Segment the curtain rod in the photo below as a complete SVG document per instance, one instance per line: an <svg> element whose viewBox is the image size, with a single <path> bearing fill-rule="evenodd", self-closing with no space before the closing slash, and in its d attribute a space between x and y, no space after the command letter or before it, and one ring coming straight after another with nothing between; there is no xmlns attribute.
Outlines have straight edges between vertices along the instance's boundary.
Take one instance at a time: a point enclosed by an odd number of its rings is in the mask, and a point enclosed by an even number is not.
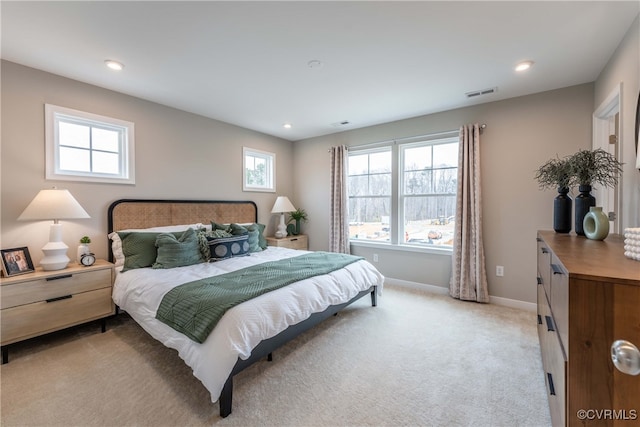
<svg viewBox="0 0 640 427"><path fill-rule="evenodd" d="M364 147L380 145L391 143L395 144L401 141L405 140L430 137L435 137L455 133L460 131L458 130L450 130L441 132L427 134L412 136L400 138L381 141L363 144L356 145L347 147L347 151L349 149L361 148ZM484 123L479 125L479 128L481 135L488 125Z"/></svg>

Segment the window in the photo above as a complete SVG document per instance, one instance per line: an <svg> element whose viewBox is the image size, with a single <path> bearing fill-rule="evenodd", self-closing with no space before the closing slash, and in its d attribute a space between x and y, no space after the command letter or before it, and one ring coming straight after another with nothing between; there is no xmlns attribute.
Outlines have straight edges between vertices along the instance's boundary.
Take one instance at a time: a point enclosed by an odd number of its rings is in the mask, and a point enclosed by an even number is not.
<svg viewBox="0 0 640 427"><path fill-rule="evenodd" d="M48 104L45 107L46 145L46 178L52 180L64 180L129 184L135 184L134 165L134 124L129 122Z"/></svg>
<svg viewBox="0 0 640 427"><path fill-rule="evenodd" d="M401 181L400 202L403 231L404 242L409 243L452 246L453 232L456 204L457 183L458 137L424 143L408 144L400 147L400 156L402 168Z"/></svg>
<svg viewBox="0 0 640 427"><path fill-rule="evenodd" d="M458 136L451 136L403 143L391 143L387 146L374 149L357 150L351 149L349 153L348 181L349 205L349 232L351 240L418 246L416 247L435 246L450 249L452 245L456 203L458 148Z"/></svg>
<svg viewBox="0 0 640 427"><path fill-rule="evenodd" d="M249 148L243 147L243 191L254 191L275 192L275 154Z"/></svg>
<svg viewBox="0 0 640 427"><path fill-rule="evenodd" d="M389 241L392 186L392 153L390 147L382 150L365 152L361 154L350 154L348 164L348 183L349 205L349 230L350 238L357 239L365 239Z"/></svg>

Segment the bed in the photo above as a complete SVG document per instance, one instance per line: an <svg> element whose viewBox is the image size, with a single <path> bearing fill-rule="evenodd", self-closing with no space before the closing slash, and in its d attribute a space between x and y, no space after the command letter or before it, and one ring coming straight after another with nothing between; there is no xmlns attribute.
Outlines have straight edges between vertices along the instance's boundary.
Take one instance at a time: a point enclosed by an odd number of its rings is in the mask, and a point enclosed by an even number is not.
<svg viewBox="0 0 640 427"><path fill-rule="evenodd" d="M122 254L123 239L133 233L181 233L187 229L223 224L258 225L257 205L250 201L148 200L122 199L112 203L108 209L109 259L117 264L112 297L119 309L126 311L145 331L168 347L177 350L179 355L211 394L211 401L219 403L221 417L227 417L232 410L233 376L257 361L264 359L271 360L271 353L284 344L362 297L370 295L372 307L377 305L377 296L381 294L384 277L365 259L359 259L328 273L307 277L247 300L227 310L201 343L156 318L167 295L174 292L176 286L219 275L225 275L254 266L276 266L281 259L293 262L321 254L270 246L246 256L235 256L214 262L205 262L173 268L127 267L122 258L134 259L130 249L126 257Z"/></svg>

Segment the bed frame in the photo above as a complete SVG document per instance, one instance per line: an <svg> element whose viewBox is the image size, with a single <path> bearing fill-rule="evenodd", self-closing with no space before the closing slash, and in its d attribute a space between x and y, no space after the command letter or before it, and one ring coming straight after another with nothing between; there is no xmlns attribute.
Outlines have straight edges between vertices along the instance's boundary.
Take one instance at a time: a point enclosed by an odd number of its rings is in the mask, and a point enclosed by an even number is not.
<svg viewBox="0 0 640 427"><path fill-rule="evenodd" d="M249 201L171 200L123 199L113 202L108 208L108 232L127 229L134 229L173 225L200 223L207 224L213 221L220 223L252 223L258 221L257 208L256 203ZM238 359L226 382L219 398L220 416L224 418L231 414L232 408L233 376L256 362L265 358L272 361L272 352L329 317L336 314L342 309L365 295L370 294L372 307L377 305L376 292L378 287L374 286L369 289L361 292L348 302L328 307L325 311L313 314L307 319L288 328L272 338L264 340L253 349L250 357L246 360ZM109 260L113 262L113 255L109 244Z"/></svg>

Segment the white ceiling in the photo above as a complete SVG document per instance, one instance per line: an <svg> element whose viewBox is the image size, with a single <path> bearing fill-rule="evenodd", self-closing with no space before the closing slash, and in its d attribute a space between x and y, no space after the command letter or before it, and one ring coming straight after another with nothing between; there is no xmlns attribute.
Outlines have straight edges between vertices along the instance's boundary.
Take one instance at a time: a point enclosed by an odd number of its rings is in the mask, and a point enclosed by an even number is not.
<svg viewBox="0 0 640 427"><path fill-rule="evenodd" d="M13 2L4 0L1 4L1 57L7 60L293 141L345 130L595 81L640 10L639 1L499 2L364 1L348 2L309 1L161 2ZM464 93L497 86L497 93L469 100ZM515 73L516 62L529 59L536 63L527 73ZM114 72L104 66L105 59L115 59L125 64L124 71ZM312 59L322 61L320 68L307 66ZM343 121L351 123L337 128L333 124ZM286 122L293 123L291 130L281 127Z"/></svg>

